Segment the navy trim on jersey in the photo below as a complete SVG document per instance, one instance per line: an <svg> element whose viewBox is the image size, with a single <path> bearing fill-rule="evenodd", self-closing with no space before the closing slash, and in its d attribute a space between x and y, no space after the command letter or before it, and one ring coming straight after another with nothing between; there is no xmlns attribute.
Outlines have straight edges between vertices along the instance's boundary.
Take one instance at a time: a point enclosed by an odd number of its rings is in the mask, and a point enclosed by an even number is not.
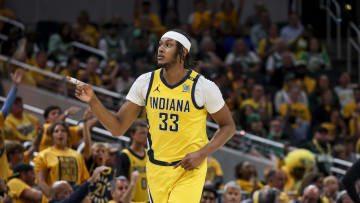
<svg viewBox="0 0 360 203"><path fill-rule="evenodd" d="M195 91L196 85L200 76L200 74L196 74L198 75L195 77L191 92L191 95L192 101L194 105L197 109L202 109L205 107L203 106L201 107L197 105L195 98Z"/></svg>
<svg viewBox="0 0 360 203"><path fill-rule="evenodd" d="M152 134L148 133L148 140L149 148L147 154L148 152L149 161L152 163L156 165L165 166L174 166L182 160L180 160L172 162L166 162L158 160L157 161L154 157L154 153L152 147L151 149L152 144L151 135Z"/></svg>
<svg viewBox="0 0 360 203"><path fill-rule="evenodd" d="M150 203L154 203L154 202L151 195L150 188L148 186L148 192Z"/></svg>
<svg viewBox="0 0 360 203"><path fill-rule="evenodd" d="M147 92L145 100L145 107L147 105L148 97L152 87L154 76L154 70L151 74L151 76Z"/></svg>
<svg viewBox="0 0 360 203"><path fill-rule="evenodd" d="M163 84L167 86L168 88L173 89L177 87L186 81L189 77L192 71L193 70L189 69L187 74L181 81L174 85L170 85L168 84L163 76L163 70L165 69L161 69L160 76L160 78Z"/></svg>

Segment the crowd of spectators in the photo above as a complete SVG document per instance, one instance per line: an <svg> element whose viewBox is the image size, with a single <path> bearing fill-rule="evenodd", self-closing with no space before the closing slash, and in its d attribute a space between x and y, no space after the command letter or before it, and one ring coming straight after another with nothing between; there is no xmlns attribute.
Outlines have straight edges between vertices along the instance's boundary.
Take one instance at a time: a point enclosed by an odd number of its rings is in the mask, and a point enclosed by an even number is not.
<svg viewBox="0 0 360 203"><path fill-rule="evenodd" d="M245 0L193 0L194 9L185 22L180 21L177 3L162 5L161 16L153 11L151 1L135 0L133 11L134 19L133 24L125 24L118 15L114 15L108 22L92 23L88 12L82 10L73 23L53 23L59 30L47 34L24 30L2 23L0 29L9 38L1 43L1 54L45 71L65 76L71 76L89 84L125 95L137 76L156 68L155 57L159 37L169 29L180 29L188 33L192 43L191 52L197 62L194 67L190 67L216 83L219 87L237 125L238 130L267 139L285 144L285 148L264 151L244 142L242 135L235 135L227 145L235 149L244 150L258 157L277 160L277 165L264 171L264 180L259 179L255 166L249 162L240 162L235 168L234 180L224 184L221 166L213 157L208 157L208 175L201 202L213 202L218 198L225 202L277 202L301 199L300 202L313 202L319 199L323 202L345 202L346 193L339 191L339 180L331 173L332 157L354 162L360 150L360 86L352 84L349 74L332 65L332 61L322 41L313 34L311 25L303 25L298 14L289 11L287 23L274 23L271 18L272 14L261 0L255 1L253 14L243 20L242 14ZM2 132L0 160L4 162L9 170L0 171L2 179L6 180L9 189L3 188L4 200L13 199L13 202L44 201L59 202L67 198L95 202L107 201L113 198L115 202L130 202L136 192L136 180L145 174L129 173L129 160L124 153L106 143L92 143L90 130L97 122L90 111L86 110L83 117L84 126L67 126L63 121L68 116L79 112L80 108L72 107L64 111L58 106L49 106L44 113L45 124L34 116L24 112L23 104L27 102L10 92L8 97L13 101L5 102L2 112L5 121ZM34 70L14 74L21 75L23 84L63 93L75 87L69 85L64 87L61 83ZM5 77L19 67L0 60L0 74ZM5 7L4 0L0 0L0 15L17 20L15 12ZM103 51L106 56L94 54L74 46L73 41ZM81 153L75 151L82 141L86 144ZM306 149L289 152L289 146ZM143 146L134 144L135 149L141 154ZM101 172L95 170L102 166L108 166ZM223 189L224 194L217 194L216 189ZM74 185L78 188L73 193ZM110 98L100 97L105 100Z"/></svg>

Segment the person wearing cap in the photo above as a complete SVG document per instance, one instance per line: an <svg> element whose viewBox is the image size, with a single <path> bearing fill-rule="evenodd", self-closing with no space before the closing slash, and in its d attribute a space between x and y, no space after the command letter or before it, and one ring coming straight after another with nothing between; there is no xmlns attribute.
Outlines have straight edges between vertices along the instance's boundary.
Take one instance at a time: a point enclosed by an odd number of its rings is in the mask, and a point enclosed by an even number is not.
<svg viewBox="0 0 360 203"><path fill-rule="evenodd" d="M266 131L263 127L263 123L260 115L256 113L251 113L247 118L247 123L249 127L248 133L262 137L266 137L267 135Z"/></svg>
<svg viewBox="0 0 360 203"><path fill-rule="evenodd" d="M11 130L5 126L5 121L10 112L16 98L18 84L21 82L24 74L24 71L20 69L17 69L11 76L13 83L13 84L3 105L0 110L0 167L0 177L4 179L5 181L11 175L11 171L9 167L6 150L5 147L5 137L9 136L9 133L11 136Z"/></svg>
<svg viewBox="0 0 360 203"><path fill-rule="evenodd" d="M41 191L31 188L35 183L35 173L33 168L30 164L24 163L18 163L12 168L13 172L13 175L8 179L10 179L7 184L9 188L10 192L10 195L12 199L13 203L25 203L33 201L41 201L43 197L43 193Z"/></svg>
<svg viewBox="0 0 360 203"><path fill-rule="evenodd" d="M137 118L144 107L149 125L148 144L146 169L149 198L151 202L169 202L174 201L179 202L196 203L200 201L202 189L205 182L207 163L206 157L212 154L225 144L235 134L235 124L218 87L212 82L192 70L193 64L189 54L191 46L189 38L181 31L173 30L167 32L161 37L157 54L157 61L159 69L143 74L135 81L118 113L114 114L105 108L96 95L90 85L83 83L76 84L76 97L82 101L87 102L102 124L114 135L118 136L123 134ZM206 122L208 112L219 126L219 127L209 142L206 132ZM71 82L71 77L66 77Z"/></svg>

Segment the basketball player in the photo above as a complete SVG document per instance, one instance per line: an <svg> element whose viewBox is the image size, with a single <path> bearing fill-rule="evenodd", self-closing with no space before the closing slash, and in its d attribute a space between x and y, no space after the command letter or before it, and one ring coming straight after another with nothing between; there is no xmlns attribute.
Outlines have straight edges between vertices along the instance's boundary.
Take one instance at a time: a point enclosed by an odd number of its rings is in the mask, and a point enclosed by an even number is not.
<svg viewBox="0 0 360 203"><path fill-rule="evenodd" d="M190 69L191 61L189 53L191 45L188 37L180 31L168 31L161 37L157 54L158 69L152 72L141 75L134 83L127 96L127 100L121 107L119 112L115 115L106 109L95 94L92 88L88 85L80 82L76 84L76 96L81 100L88 103L104 126L114 135L120 136L130 127L141 111L142 107L145 107L149 126L148 143L148 160L146 166L149 198L150 202L162 203L175 202L199 203L205 179L207 164L206 157L216 151L228 141L234 134L235 126L230 112L223 99L219 88L212 82ZM206 133L206 122L208 112L220 127L209 142ZM68 77L69 82L73 79Z"/></svg>

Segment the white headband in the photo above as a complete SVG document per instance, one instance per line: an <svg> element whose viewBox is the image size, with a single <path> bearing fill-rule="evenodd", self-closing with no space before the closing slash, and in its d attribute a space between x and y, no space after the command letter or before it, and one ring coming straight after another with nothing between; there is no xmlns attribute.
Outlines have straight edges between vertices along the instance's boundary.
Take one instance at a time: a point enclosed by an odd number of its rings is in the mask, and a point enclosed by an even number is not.
<svg viewBox="0 0 360 203"><path fill-rule="evenodd" d="M182 34L174 31L169 31L165 33L161 38L161 39L164 38L169 38L177 41L183 45L189 52L190 50L191 44L189 40Z"/></svg>

